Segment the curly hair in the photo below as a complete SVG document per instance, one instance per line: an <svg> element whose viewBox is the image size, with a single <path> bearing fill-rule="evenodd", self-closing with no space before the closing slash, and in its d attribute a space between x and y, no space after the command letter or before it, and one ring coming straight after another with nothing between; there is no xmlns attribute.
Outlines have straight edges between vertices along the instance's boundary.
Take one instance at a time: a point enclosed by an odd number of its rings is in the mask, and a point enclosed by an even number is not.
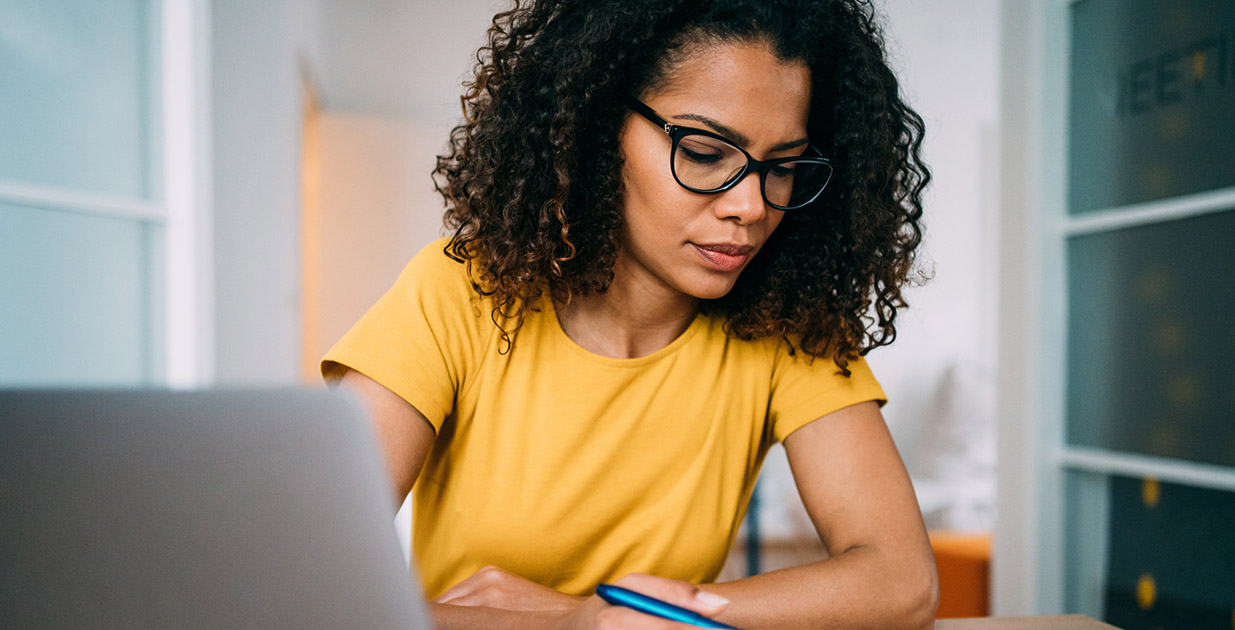
<svg viewBox="0 0 1235 630"><path fill-rule="evenodd" d="M476 292L493 300L492 319L501 329L507 350L527 311L545 291L559 301L605 291L612 281L623 218L622 161L617 134L628 113L622 95L645 95L668 80L676 63L699 47L719 43L766 44L780 59L804 62L810 69L813 95L806 128L812 143L833 159L838 169L824 194L809 207L790 212L724 298L704 301L700 308L725 316L727 334L742 339L780 337L812 357L830 357L844 375L854 357L895 340L897 310L906 306L901 290L908 280L922 235L922 195L931 175L921 158L924 122L901 98L898 83L885 58L883 37L869 0L516 0L513 8L495 16L462 100L464 122L452 131L448 153L438 156L433 182L446 201L445 225L454 232L445 253L466 264Z"/></svg>

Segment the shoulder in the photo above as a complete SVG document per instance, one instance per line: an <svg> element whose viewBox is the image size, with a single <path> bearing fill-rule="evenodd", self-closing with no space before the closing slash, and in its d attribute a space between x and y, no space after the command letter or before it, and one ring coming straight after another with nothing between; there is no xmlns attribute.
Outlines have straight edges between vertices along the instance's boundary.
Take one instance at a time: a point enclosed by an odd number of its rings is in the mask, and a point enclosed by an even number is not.
<svg viewBox="0 0 1235 630"><path fill-rule="evenodd" d="M465 280L468 276L467 262L453 257L447 253L447 246L450 242L450 238L440 238L425 246L414 255L404 268L401 276L409 276L410 280L444 281Z"/></svg>
<svg viewBox="0 0 1235 630"><path fill-rule="evenodd" d="M886 395L863 357L858 356L848 361L848 375L829 357L816 357L794 348L787 342L782 342L783 346L777 355L773 372L773 403L771 407L775 440L782 441L791 433L814 420L846 407L865 401L875 401L882 405L886 400Z"/></svg>
<svg viewBox="0 0 1235 630"><path fill-rule="evenodd" d="M479 345L493 326L490 316L492 307L473 287L466 262L452 258L443 251L449 239L439 239L426 246L411 258L388 291L372 306L343 339L341 343L363 345L371 355L380 346L401 347L419 346L430 343L445 346L466 345L470 348Z"/></svg>
<svg viewBox="0 0 1235 630"><path fill-rule="evenodd" d="M864 357L860 355L850 357L843 368L830 356L815 356L803 350L798 338L792 336L765 341L773 346L769 350L774 358L774 370L781 375L792 375L815 379L825 379L835 383L849 385L855 384L866 385L874 384L877 388L877 382Z"/></svg>
<svg viewBox="0 0 1235 630"><path fill-rule="evenodd" d="M478 308L483 300L474 287L470 274L469 262L454 258L445 252L449 238L442 238L432 242L420 250L405 266L392 288L391 293L420 304L425 307L437 307L456 306L471 303Z"/></svg>
<svg viewBox="0 0 1235 630"><path fill-rule="evenodd" d="M329 380L337 380L345 372L344 367L358 371L402 397L437 426L450 410L455 393L477 366L496 329L490 317L491 309L472 287L466 264L449 257L444 251L446 240L440 239L426 246L409 261L393 285L328 352L322 363L323 375Z"/></svg>

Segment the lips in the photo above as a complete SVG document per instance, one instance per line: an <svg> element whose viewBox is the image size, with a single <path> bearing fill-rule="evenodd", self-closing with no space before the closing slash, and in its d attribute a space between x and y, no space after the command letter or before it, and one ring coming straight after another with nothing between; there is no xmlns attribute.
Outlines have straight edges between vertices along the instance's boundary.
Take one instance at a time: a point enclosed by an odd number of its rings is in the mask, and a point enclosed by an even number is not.
<svg viewBox="0 0 1235 630"><path fill-rule="evenodd" d="M690 243L702 259L714 268L720 271L733 271L742 267L754 250L753 246L724 243L708 244L702 244Z"/></svg>

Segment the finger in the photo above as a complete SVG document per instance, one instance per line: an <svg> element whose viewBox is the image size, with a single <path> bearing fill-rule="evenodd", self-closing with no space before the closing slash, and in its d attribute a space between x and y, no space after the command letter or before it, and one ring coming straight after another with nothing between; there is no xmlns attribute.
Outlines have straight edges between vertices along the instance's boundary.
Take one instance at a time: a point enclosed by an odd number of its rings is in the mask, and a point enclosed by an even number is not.
<svg viewBox="0 0 1235 630"><path fill-rule="evenodd" d="M458 604L460 599L467 596L471 591L470 585L466 580L453 586L433 600L436 603L453 603Z"/></svg>
<svg viewBox="0 0 1235 630"><path fill-rule="evenodd" d="M686 582L637 573L625 576L616 581L614 584L708 616L713 616L720 613L730 602L721 596L702 590L697 586Z"/></svg>
<svg viewBox="0 0 1235 630"><path fill-rule="evenodd" d="M449 588L433 601L437 603L450 603L463 604L459 600L473 594L491 580L495 571L502 571L496 566L485 566L467 578Z"/></svg>
<svg viewBox="0 0 1235 630"><path fill-rule="evenodd" d="M463 607L475 607L508 610L519 610L501 601L496 600L489 594L485 592L478 593L471 593L453 599L448 602L437 602L448 606Z"/></svg>

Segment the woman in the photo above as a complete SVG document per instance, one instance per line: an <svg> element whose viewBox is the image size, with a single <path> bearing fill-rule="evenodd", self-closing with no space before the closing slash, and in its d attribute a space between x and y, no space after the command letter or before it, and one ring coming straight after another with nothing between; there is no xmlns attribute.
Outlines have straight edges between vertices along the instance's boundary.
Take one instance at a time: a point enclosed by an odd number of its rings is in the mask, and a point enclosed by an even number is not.
<svg viewBox="0 0 1235 630"><path fill-rule="evenodd" d="M900 100L868 2L857 0L544 0L496 16L464 104L465 117L435 173L453 236L417 254L388 294L331 350L322 364L326 379L350 384L371 404L399 501L415 486L413 547L437 623L449 627L671 627L668 621L605 604L591 594L597 583L613 581L741 627L918 628L931 625L938 595L933 560L909 480L878 410L884 396L860 355L895 338L894 318L920 237L921 193L930 176L918 157L923 122ZM823 562L712 585L737 531L763 457L773 442L783 441L805 505L831 557Z"/></svg>

